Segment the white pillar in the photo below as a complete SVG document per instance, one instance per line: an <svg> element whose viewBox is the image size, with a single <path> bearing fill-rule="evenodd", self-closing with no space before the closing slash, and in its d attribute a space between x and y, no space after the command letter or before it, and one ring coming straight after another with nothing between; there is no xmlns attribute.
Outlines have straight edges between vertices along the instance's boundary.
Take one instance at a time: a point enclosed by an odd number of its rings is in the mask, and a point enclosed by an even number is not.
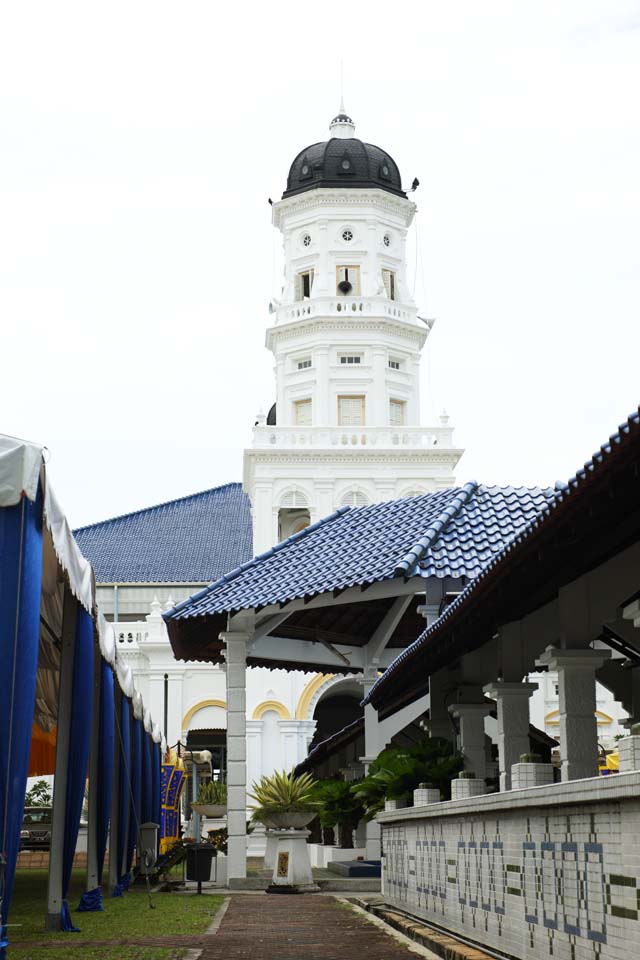
<svg viewBox="0 0 640 960"><path fill-rule="evenodd" d="M510 682L499 680L485 686L483 690L486 695L497 701L498 750L499 756L500 791L511 790L511 767L519 761L521 755L529 752L529 699L539 685L535 683Z"/></svg>
<svg viewBox="0 0 640 960"><path fill-rule="evenodd" d="M558 673L559 697L560 732L561 780L566 781L596 776L598 772L598 744L596 718L596 671L610 656L610 651L585 649L562 649L549 646L537 662Z"/></svg>
<svg viewBox="0 0 640 960"><path fill-rule="evenodd" d="M252 639L253 631L232 629L219 634L225 644L227 712L227 781L228 879L246 877L246 819L247 809L246 786L247 781L246 746L246 667L247 643Z"/></svg>
<svg viewBox="0 0 640 960"><path fill-rule="evenodd" d="M491 704L485 703L457 703L449 706L449 713L458 720L460 733L460 749L464 757L464 767L466 771L473 772L477 780L485 780L487 775L486 768L486 757L484 719L491 710Z"/></svg>
<svg viewBox="0 0 640 960"><path fill-rule="evenodd" d="M370 704L366 704L364 711L365 753L360 759L364 766L365 777L367 775L371 764L377 757L385 745L381 743L377 710ZM366 859L371 860L381 860L381 831L380 826L374 819L366 823ZM367 696L377 678L377 671L375 675L363 676L363 697Z"/></svg>
<svg viewBox="0 0 640 960"><path fill-rule="evenodd" d="M258 781L262 775L263 771L262 764L262 744L263 720L246 720L246 727L247 755L247 783L251 784Z"/></svg>

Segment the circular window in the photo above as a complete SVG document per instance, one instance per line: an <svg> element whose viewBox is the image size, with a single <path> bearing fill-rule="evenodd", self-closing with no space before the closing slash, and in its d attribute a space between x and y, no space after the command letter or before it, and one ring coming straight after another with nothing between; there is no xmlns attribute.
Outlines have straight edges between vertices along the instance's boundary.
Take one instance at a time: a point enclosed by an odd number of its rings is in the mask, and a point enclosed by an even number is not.
<svg viewBox="0 0 640 960"><path fill-rule="evenodd" d="M383 238L383 242L386 247L389 247L391 244L391 238L389 234L387 234L389 233L385 234Z"/></svg>
<svg viewBox="0 0 640 960"><path fill-rule="evenodd" d="M386 164L382 166L382 172L383 176L388 177L389 175L389 168Z"/></svg>
<svg viewBox="0 0 640 960"><path fill-rule="evenodd" d="M301 169L302 176L303 175L307 175L309 172L309 166L306 164L304 164Z"/></svg>
<svg viewBox="0 0 640 960"><path fill-rule="evenodd" d="M343 170L347 170L350 169L351 164L349 160L345 159L341 162L341 166Z"/></svg>
<svg viewBox="0 0 640 960"><path fill-rule="evenodd" d="M305 247L309 247L311 245L312 239L311 237L308 233L303 236L302 241L302 242Z"/></svg>
<svg viewBox="0 0 640 960"><path fill-rule="evenodd" d="M353 238L353 234L351 230L349 229L344 229L342 233L342 237L343 241L348 242L350 242Z"/></svg>

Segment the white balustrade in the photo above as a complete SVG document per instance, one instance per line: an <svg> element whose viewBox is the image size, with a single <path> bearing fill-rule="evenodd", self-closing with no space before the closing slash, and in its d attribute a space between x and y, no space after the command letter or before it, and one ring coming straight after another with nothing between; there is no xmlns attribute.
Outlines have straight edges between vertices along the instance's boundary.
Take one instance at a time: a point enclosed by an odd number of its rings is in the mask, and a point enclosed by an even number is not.
<svg viewBox="0 0 640 960"><path fill-rule="evenodd" d="M253 446L257 448L286 448L313 447L319 449L354 447L421 449L435 448L446 449L452 447L452 429L448 427L429 427L417 426L395 427L345 427L339 426L327 427L273 426L258 424L253 431Z"/></svg>
<svg viewBox="0 0 640 960"><path fill-rule="evenodd" d="M384 297L323 297L319 298L300 301L284 306L280 306L276 311L276 324L282 324L296 321L308 317L333 317L348 316L351 320L354 315L361 317L388 317L414 323L416 322L417 312L415 307L403 305Z"/></svg>

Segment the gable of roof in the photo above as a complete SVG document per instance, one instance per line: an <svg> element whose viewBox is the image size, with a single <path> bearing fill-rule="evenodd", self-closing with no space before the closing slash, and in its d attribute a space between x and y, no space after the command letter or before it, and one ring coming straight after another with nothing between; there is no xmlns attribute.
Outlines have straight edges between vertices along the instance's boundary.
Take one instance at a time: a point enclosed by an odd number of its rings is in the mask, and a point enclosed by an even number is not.
<svg viewBox="0 0 640 960"><path fill-rule="evenodd" d="M487 487L470 482L463 487L359 508L344 507L227 574L164 614L170 629L180 620L266 606L401 577L474 577L517 531L521 529L554 498L554 490L537 488Z"/></svg>
<svg viewBox="0 0 640 960"><path fill-rule="evenodd" d="M215 581L227 570L246 562L252 555L252 526L249 500L240 483L231 483L80 528L74 534L82 552L90 560L99 583L195 583Z"/></svg>

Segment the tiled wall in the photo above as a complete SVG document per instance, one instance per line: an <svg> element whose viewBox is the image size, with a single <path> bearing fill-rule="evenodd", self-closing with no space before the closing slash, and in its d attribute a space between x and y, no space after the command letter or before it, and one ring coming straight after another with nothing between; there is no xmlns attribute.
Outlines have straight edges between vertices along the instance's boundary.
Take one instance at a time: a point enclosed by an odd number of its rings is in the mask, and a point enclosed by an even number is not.
<svg viewBox="0 0 640 960"><path fill-rule="evenodd" d="M499 809L460 816L435 816L383 824L383 892L386 900L417 916L464 935L511 957L544 960L632 960L640 955L640 799L633 798L606 802L529 807L521 810Z"/></svg>

